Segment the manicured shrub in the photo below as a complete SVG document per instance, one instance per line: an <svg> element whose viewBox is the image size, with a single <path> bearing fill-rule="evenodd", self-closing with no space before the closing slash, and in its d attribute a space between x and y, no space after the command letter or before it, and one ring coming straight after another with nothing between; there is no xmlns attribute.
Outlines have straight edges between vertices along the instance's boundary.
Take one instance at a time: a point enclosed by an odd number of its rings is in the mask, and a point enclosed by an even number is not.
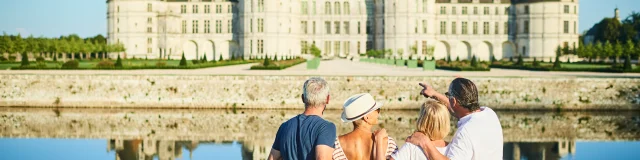
<svg viewBox="0 0 640 160"><path fill-rule="evenodd" d="M533 66L535 67L539 67L540 65L540 61L539 63L535 57L534 56Z"/></svg>
<svg viewBox="0 0 640 160"><path fill-rule="evenodd" d="M193 61L192 59L192 64L194 64L195 65L200 63L200 60L194 59Z"/></svg>
<svg viewBox="0 0 640 160"><path fill-rule="evenodd" d="M44 57L37 57L36 60L36 62L44 62L45 61Z"/></svg>
<svg viewBox="0 0 640 160"><path fill-rule="evenodd" d="M158 61L157 63L156 61L156 67L165 67L166 66L166 62L162 61Z"/></svg>
<svg viewBox="0 0 640 160"><path fill-rule="evenodd" d="M118 55L117 58L116 63L114 65L115 67L122 68L123 66L122 61L120 57L120 55Z"/></svg>
<svg viewBox="0 0 640 160"><path fill-rule="evenodd" d="M180 66L182 67L187 66L187 62L183 51L182 57L181 55L181 59L179 65Z"/></svg>
<svg viewBox="0 0 640 160"><path fill-rule="evenodd" d="M66 62L62 65L62 69L77 69L79 65L79 62L75 60L71 60Z"/></svg>
<svg viewBox="0 0 640 160"><path fill-rule="evenodd" d="M632 68L631 64L631 60L630 55L627 55L626 54L624 63L623 68L625 70L631 70Z"/></svg>
<svg viewBox="0 0 640 160"><path fill-rule="evenodd" d="M523 58L521 55L519 56L518 57L516 64L516 65L520 66L524 65Z"/></svg>
<svg viewBox="0 0 640 160"><path fill-rule="evenodd" d="M478 63L475 55L473 55L471 62L471 66L474 67L478 67Z"/></svg>
<svg viewBox="0 0 640 160"><path fill-rule="evenodd" d="M24 67L29 66L29 62L28 57L26 53L24 53L22 54L21 63L21 67Z"/></svg>
<svg viewBox="0 0 640 160"><path fill-rule="evenodd" d="M108 68L113 68L115 67L115 63L111 61L107 60L106 60L99 62L96 66L96 67L101 69Z"/></svg>

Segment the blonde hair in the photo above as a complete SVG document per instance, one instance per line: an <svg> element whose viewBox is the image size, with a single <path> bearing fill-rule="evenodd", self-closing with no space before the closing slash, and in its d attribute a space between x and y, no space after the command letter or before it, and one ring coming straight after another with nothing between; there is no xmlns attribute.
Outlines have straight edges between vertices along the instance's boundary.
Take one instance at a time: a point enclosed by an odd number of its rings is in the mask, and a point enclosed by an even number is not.
<svg viewBox="0 0 640 160"><path fill-rule="evenodd" d="M425 103L421 106L420 113L419 117L417 121L417 131L424 133L432 139L430 140L441 140L445 138L448 134L450 130L450 116L446 106L433 99L427 99Z"/></svg>

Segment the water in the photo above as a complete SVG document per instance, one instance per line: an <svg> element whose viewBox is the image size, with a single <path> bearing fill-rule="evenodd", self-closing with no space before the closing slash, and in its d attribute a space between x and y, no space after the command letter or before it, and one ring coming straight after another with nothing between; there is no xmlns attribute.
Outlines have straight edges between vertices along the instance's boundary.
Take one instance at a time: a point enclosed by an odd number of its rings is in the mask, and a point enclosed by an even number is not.
<svg viewBox="0 0 640 160"><path fill-rule="evenodd" d="M0 110L0 153L3 159L66 159L70 160L91 159L186 159L264 159L268 154L279 124L301 112L301 110L144 110L122 109L40 109L6 108ZM640 113L636 112L516 112L498 111L504 133L504 159L638 159L640 155ZM381 111L380 126L386 128L391 136L397 139L403 139L412 132L417 118L417 111ZM328 110L324 117L337 125L339 134L343 134L352 130L351 124L344 124L339 121L340 111Z"/></svg>

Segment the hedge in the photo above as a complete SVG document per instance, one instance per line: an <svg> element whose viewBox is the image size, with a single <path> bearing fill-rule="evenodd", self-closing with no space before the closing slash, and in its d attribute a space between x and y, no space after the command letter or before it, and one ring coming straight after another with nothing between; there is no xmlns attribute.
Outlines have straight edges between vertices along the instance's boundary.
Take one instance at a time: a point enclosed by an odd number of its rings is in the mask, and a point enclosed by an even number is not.
<svg viewBox="0 0 640 160"><path fill-rule="evenodd" d="M284 69L306 62L306 60L301 58L297 58L297 59L288 60L284 60L273 62L271 62L271 64L267 66L265 66L262 64L255 65L250 68L252 70L280 70Z"/></svg>

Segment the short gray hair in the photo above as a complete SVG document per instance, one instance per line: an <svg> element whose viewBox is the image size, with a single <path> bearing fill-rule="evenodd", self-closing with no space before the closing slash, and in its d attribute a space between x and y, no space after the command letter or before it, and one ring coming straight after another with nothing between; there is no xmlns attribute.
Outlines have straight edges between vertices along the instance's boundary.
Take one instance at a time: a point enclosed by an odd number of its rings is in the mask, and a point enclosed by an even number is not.
<svg viewBox="0 0 640 160"><path fill-rule="evenodd" d="M324 79L317 77L313 77L305 81L303 88L303 99L305 103L306 101L306 106L317 106L326 105L326 99L328 95L329 97L329 88L328 84Z"/></svg>

